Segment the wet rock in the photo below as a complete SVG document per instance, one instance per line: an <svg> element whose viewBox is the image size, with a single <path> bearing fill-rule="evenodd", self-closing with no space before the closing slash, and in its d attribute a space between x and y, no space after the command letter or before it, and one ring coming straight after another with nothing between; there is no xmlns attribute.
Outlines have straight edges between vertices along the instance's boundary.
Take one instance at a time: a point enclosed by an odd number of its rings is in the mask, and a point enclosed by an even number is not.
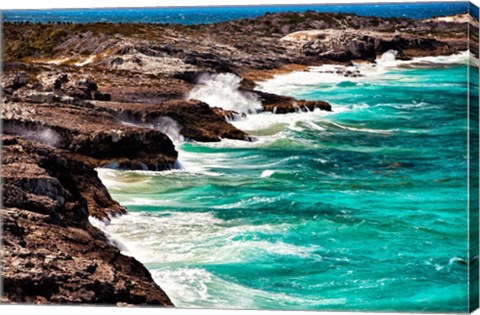
<svg viewBox="0 0 480 315"><path fill-rule="evenodd" d="M318 108L318 109L326 111L331 111L332 109L330 104L326 102L320 101L315 101L297 100L291 97L284 96L258 91L253 91L259 98L265 111L273 112L278 114L282 114L300 111L312 111Z"/></svg>
<svg viewBox="0 0 480 315"><path fill-rule="evenodd" d="M239 113L235 111L231 110L227 110L222 108L217 107L213 107L212 109L215 114L219 116L225 117L226 120L236 120L241 119L246 117L246 114L244 113Z"/></svg>

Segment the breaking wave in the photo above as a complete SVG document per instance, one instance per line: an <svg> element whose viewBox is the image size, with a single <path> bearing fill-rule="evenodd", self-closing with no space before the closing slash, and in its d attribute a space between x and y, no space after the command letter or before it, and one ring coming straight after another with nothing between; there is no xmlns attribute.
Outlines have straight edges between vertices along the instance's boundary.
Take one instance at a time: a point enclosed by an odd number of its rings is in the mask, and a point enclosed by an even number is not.
<svg viewBox="0 0 480 315"><path fill-rule="evenodd" d="M238 89L241 84L241 78L231 73L223 73L221 74L204 74L198 79L199 86L190 92L188 96L189 99L197 99L215 107L219 107L228 110L232 110L241 113L255 113L262 109L261 102L252 94Z"/></svg>

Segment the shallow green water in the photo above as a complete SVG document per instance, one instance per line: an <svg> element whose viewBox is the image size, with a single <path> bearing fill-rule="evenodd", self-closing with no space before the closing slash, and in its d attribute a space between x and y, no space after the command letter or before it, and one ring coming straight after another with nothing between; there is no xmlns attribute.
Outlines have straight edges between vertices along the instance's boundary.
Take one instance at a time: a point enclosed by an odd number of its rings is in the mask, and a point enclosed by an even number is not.
<svg viewBox="0 0 480 315"><path fill-rule="evenodd" d="M184 307L338 310L407 311L465 311L467 302L467 130L467 66L462 64L408 68L392 68L360 78L341 78L322 73L297 73L264 84L263 89L309 99L321 99L332 103L335 112L298 113L285 115L256 114L234 124L259 138L257 142L224 141L215 144L179 143L181 170L158 173L101 170L101 176L114 197L129 209L130 214L114 220L105 228L112 238L122 243L126 251L141 260L177 306Z"/></svg>

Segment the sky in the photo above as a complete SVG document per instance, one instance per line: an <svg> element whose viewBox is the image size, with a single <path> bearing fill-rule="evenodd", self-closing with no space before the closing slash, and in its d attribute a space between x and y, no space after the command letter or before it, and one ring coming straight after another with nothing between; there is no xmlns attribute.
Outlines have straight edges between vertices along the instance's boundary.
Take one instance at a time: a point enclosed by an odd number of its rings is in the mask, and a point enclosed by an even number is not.
<svg viewBox="0 0 480 315"><path fill-rule="evenodd" d="M84 0L80 1L68 0L43 0L39 1L25 0L5 0L0 2L0 10L7 9L28 9L73 8L117 7L138 7L183 6L216 5L227 5L270 4L312 4L316 3L320 4L333 3L353 3L376 2L433 2L430 0L392 0L388 1L384 0L368 0L364 1L346 0L323 1L307 0L233 0L229 1L213 0L202 0L198 1L186 0L134 0ZM480 0L474 0L473 2L479 5Z"/></svg>

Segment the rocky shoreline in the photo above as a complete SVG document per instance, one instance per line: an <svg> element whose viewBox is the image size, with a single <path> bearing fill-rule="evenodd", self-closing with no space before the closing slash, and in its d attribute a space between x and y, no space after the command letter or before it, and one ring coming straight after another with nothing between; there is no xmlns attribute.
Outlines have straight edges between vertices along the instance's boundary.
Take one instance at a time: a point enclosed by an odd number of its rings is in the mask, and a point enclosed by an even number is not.
<svg viewBox="0 0 480 315"><path fill-rule="evenodd" d="M189 141L214 142L224 139L251 141L256 140L228 122L240 118L244 113L224 109L187 96L202 84L201 76L228 73L239 78L235 91L258 102L262 110L280 114L298 111L336 110L323 100L309 101L257 91L255 81L271 77L276 74L328 63L348 64L356 60L372 62L385 51L396 50L398 58L405 59L421 56L451 55L468 49L468 23L475 23L471 17L462 16L424 20L366 17L344 14L328 14L309 11L305 13L277 13L251 19L196 26L140 24L58 24L4 23L4 71L2 75L2 120L4 131L2 138L3 245L2 250L3 302L110 304L150 304L173 306L169 298L153 280L146 268L133 258L122 255L116 245L111 243L102 232L89 223L89 216L106 221L112 216L124 214L126 210L113 200L95 172L96 167L158 171L175 168L178 155L172 137L177 136ZM470 47L471 52L478 57L478 43ZM478 42L478 33L470 32L472 42Z"/></svg>
<svg viewBox="0 0 480 315"><path fill-rule="evenodd" d="M123 304L153 304L165 306L173 306L167 295L155 284L147 270L134 258L122 255L117 247L110 243L104 234L89 223L88 215L103 217L125 213L125 209L112 199L99 179L95 170L77 155L17 137L2 136L2 144L3 205L2 210L3 233L2 262L3 298L11 302L44 303Z"/></svg>

